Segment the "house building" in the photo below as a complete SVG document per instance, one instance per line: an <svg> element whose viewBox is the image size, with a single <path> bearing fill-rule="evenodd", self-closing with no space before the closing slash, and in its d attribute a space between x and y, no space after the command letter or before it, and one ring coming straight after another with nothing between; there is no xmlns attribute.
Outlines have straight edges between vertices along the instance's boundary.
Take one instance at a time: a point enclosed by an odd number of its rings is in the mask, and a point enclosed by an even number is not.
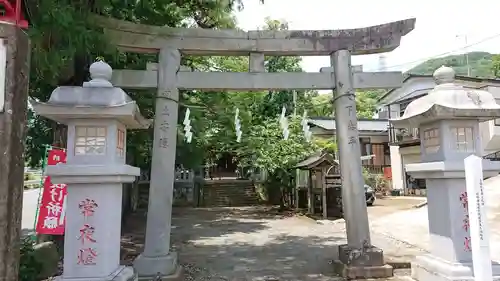
<svg viewBox="0 0 500 281"><path fill-rule="evenodd" d="M372 159L362 161L363 166L369 170L370 172L382 174L386 170L391 167L391 160L389 152L389 132L388 134L389 123L388 119L358 119L359 140L361 151L361 155L375 155ZM313 118L309 118L308 122L311 131L314 137L319 138L332 139L335 134L335 119L330 117L317 117Z"/></svg>
<svg viewBox="0 0 500 281"><path fill-rule="evenodd" d="M409 190L421 189L425 189L425 180L416 181L407 176L405 169L407 164L420 163L421 150L420 145L419 131L417 128L395 129L390 126L388 131L390 146L390 157L393 189L404 190L406 194ZM436 86L435 82L432 75L409 75L403 80L403 85L399 88L393 89L384 94L378 101L378 118L387 119L396 118L402 116L409 103L425 95ZM498 155L500 157L500 137L500 119L484 122L480 126L482 137L483 157L494 158ZM466 88L483 90L491 92L496 100L500 103L500 80L479 78L460 76L456 76L456 83Z"/></svg>

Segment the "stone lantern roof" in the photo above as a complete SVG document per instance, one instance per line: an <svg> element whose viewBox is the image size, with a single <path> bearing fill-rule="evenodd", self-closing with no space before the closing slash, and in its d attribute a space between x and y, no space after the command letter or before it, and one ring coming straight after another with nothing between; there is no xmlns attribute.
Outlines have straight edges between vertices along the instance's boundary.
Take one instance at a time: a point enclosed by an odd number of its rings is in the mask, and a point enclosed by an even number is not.
<svg viewBox="0 0 500 281"><path fill-rule="evenodd" d="M417 127L421 124L444 119L452 120L463 119L475 119L479 121L486 121L500 117L500 105L497 104L492 94L486 91L475 89L469 89L455 83L455 71L450 67L442 66L434 72L433 76L436 82L436 87L425 96L415 100L408 105L402 117L389 120L397 128Z"/></svg>
<svg viewBox="0 0 500 281"><path fill-rule="evenodd" d="M66 124L73 119L115 119L120 121L130 129L143 129L150 126L150 121L144 118L141 114L136 102L131 99L121 88L114 87L110 82L112 75L112 68L106 63L102 61L96 61L89 67L90 75L92 80L88 82L84 82L83 87L75 86L62 86L55 89L46 103L30 99L30 103L36 113L40 115L56 121L60 123Z"/></svg>

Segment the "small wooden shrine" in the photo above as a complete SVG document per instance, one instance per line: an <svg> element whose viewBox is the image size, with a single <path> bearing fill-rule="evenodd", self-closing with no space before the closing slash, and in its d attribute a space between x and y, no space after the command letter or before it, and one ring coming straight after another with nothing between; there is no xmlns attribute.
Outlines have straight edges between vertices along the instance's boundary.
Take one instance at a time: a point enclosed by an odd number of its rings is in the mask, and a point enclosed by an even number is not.
<svg viewBox="0 0 500 281"><path fill-rule="evenodd" d="M316 214L321 215L325 218L338 218L342 216L341 181L339 165L333 154L321 151L312 155L295 166L297 173L295 189L296 207L300 209L307 209L310 214Z"/></svg>

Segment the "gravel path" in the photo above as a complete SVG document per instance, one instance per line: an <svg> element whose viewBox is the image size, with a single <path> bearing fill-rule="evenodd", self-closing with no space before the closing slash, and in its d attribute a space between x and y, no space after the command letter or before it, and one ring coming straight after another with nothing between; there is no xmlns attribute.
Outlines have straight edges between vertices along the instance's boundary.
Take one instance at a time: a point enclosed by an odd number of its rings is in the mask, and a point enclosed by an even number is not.
<svg viewBox="0 0 500 281"><path fill-rule="evenodd" d="M251 208L183 209L174 209L173 222L174 227L172 237L173 249L179 253L179 258L186 272L186 280L206 280L257 281L261 280L318 281L343 280L334 274L331 262L337 255L337 245L345 242L345 224L342 220L319 223L306 217L280 214L263 207ZM423 251L383 234L373 231L372 236L373 244L384 249L388 261L405 262ZM130 262L140 249L143 234L137 233L125 235L123 239L124 251L124 259ZM400 274L408 274L404 270ZM143 223L144 219L136 221Z"/></svg>

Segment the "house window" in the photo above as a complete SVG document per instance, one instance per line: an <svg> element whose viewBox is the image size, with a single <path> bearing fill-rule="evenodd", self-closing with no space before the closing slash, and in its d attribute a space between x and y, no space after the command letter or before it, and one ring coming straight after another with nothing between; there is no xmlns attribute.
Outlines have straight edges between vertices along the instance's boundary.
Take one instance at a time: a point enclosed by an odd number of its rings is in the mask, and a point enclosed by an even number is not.
<svg viewBox="0 0 500 281"><path fill-rule="evenodd" d="M309 176L309 171L307 170L297 170L297 183L296 183L298 187L306 187L308 186Z"/></svg>
<svg viewBox="0 0 500 281"><path fill-rule="evenodd" d="M474 147L474 143L473 128L471 127L452 127L454 128L450 128L451 132L452 140L453 138L454 143L452 143L452 149L459 152L473 152L475 151Z"/></svg>
<svg viewBox="0 0 500 281"><path fill-rule="evenodd" d="M426 153L431 154L429 153L434 153L438 151L440 146L439 131L436 127L432 129L424 130L422 138L423 142L423 146L425 150Z"/></svg>
<svg viewBox="0 0 500 281"><path fill-rule="evenodd" d="M124 155L125 149L125 133L123 130L119 129L118 128L117 135L117 155L121 157L125 156Z"/></svg>
<svg viewBox="0 0 500 281"><path fill-rule="evenodd" d="M400 117L403 116L405 111L407 107L414 99L409 99L411 100L407 100L400 103L400 111L399 115Z"/></svg>
<svg viewBox="0 0 500 281"><path fill-rule="evenodd" d="M500 126L500 118L496 118L498 119L494 119L494 125L496 126Z"/></svg>
<svg viewBox="0 0 500 281"><path fill-rule="evenodd" d="M86 127L76 126L75 151L75 155L105 155L106 137L106 127Z"/></svg>

